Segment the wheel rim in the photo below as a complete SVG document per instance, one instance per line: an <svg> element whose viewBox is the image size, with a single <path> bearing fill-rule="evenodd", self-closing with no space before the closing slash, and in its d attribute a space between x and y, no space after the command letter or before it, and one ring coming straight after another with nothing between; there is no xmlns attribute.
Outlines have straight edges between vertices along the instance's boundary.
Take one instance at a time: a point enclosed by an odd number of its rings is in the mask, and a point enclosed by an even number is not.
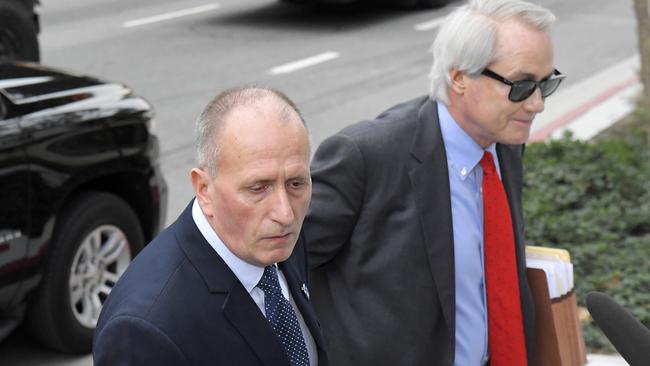
<svg viewBox="0 0 650 366"><path fill-rule="evenodd" d="M96 228L87 235L81 243L76 252L70 269L69 292L70 304L76 320L83 326L91 329L95 328L103 304L117 281L126 269L131 261L131 252L127 237L121 229L113 225L104 225Z"/></svg>

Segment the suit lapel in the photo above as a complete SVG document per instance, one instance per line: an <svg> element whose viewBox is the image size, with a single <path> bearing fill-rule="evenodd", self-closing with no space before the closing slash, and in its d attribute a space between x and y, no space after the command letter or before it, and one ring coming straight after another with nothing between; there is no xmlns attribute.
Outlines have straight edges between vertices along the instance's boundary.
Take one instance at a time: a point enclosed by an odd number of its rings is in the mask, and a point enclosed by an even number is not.
<svg viewBox="0 0 650 366"><path fill-rule="evenodd" d="M512 218L516 247L516 251L519 267L522 268L524 257L521 228L523 227L523 214L521 211L521 190L522 184L521 179L522 175L521 154L519 147L497 144L497 153L499 160L501 174L505 192L508 198Z"/></svg>
<svg viewBox="0 0 650 366"><path fill-rule="evenodd" d="M188 259L192 263L203 279L209 292L215 296L226 297L221 306L224 317L229 321L251 348L264 365L270 366L289 365L289 360L283 347L279 342L268 322L243 286L218 254L213 249L200 232L193 221L191 211L192 201L178 219L177 241Z"/></svg>
<svg viewBox="0 0 650 366"><path fill-rule="evenodd" d="M444 318L448 326L450 339L455 339L455 284L453 238L449 181L446 155L439 125L436 103L428 99L419 111L417 123L411 150L413 166L409 174L415 196L415 203L420 219L421 228L424 236L430 267L440 300Z"/></svg>
<svg viewBox="0 0 650 366"><path fill-rule="evenodd" d="M248 343L257 355L264 365L272 366L281 365L289 365L289 360L283 347L277 339L271 328L257 306L241 284L237 281L231 288L227 298L223 305L223 314L231 323Z"/></svg>
<svg viewBox="0 0 650 366"><path fill-rule="evenodd" d="M280 263L280 267L283 271L289 288L294 301L300 312L316 344L318 353L319 364L325 364L324 356L326 355L324 347L324 341L321 334L320 326L318 323L316 315L312 305L307 298L305 292L303 292L303 286L306 286L305 282L300 280L295 264L293 262L293 257L290 257L287 261Z"/></svg>

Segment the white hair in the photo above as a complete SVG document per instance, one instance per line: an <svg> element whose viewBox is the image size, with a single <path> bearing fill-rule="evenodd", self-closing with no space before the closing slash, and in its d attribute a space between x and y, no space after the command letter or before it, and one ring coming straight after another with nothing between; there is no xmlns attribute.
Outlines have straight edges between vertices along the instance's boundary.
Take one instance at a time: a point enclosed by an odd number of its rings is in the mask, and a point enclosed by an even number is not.
<svg viewBox="0 0 650 366"><path fill-rule="evenodd" d="M538 5L520 0L469 0L467 4L458 8L447 17L440 29L432 46L433 64L429 75L430 81L430 98L449 104L448 91L451 84L450 72L453 67L470 75L479 75L496 57L496 49L497 27L499 23L512 19L516 19L541 31L547 33L550 26L555 20L555 16L548 10Z"/></svg>

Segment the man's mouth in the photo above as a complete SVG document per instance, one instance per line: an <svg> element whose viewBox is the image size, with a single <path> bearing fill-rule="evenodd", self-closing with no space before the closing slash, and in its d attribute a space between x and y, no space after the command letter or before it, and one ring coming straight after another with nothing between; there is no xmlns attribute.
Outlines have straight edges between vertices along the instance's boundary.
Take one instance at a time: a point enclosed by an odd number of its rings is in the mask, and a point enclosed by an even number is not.
<svg viewBox="0 0 650 366"><path fill-rule="evenodd" d="M264 237L264 239L274 241L283 241L288 239L293 234L290 232L288 233L273 235L271 235Z"/></svg>

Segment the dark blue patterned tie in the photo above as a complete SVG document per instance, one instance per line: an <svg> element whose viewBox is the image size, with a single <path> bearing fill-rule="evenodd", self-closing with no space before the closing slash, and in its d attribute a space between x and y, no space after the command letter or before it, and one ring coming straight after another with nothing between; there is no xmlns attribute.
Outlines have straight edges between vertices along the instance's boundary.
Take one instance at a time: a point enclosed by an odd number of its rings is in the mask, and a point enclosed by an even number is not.
<svg viewBox="0 0 650 366"><path fill-rule="evenodd" d="M309 366L309 359L306 345L300 327L297 317L292 306L289 302L282 294L275 265L265 267L263 276L257 286L264 291L265 312L267 319L286 350L289 359L292 366Z"/></svg>

